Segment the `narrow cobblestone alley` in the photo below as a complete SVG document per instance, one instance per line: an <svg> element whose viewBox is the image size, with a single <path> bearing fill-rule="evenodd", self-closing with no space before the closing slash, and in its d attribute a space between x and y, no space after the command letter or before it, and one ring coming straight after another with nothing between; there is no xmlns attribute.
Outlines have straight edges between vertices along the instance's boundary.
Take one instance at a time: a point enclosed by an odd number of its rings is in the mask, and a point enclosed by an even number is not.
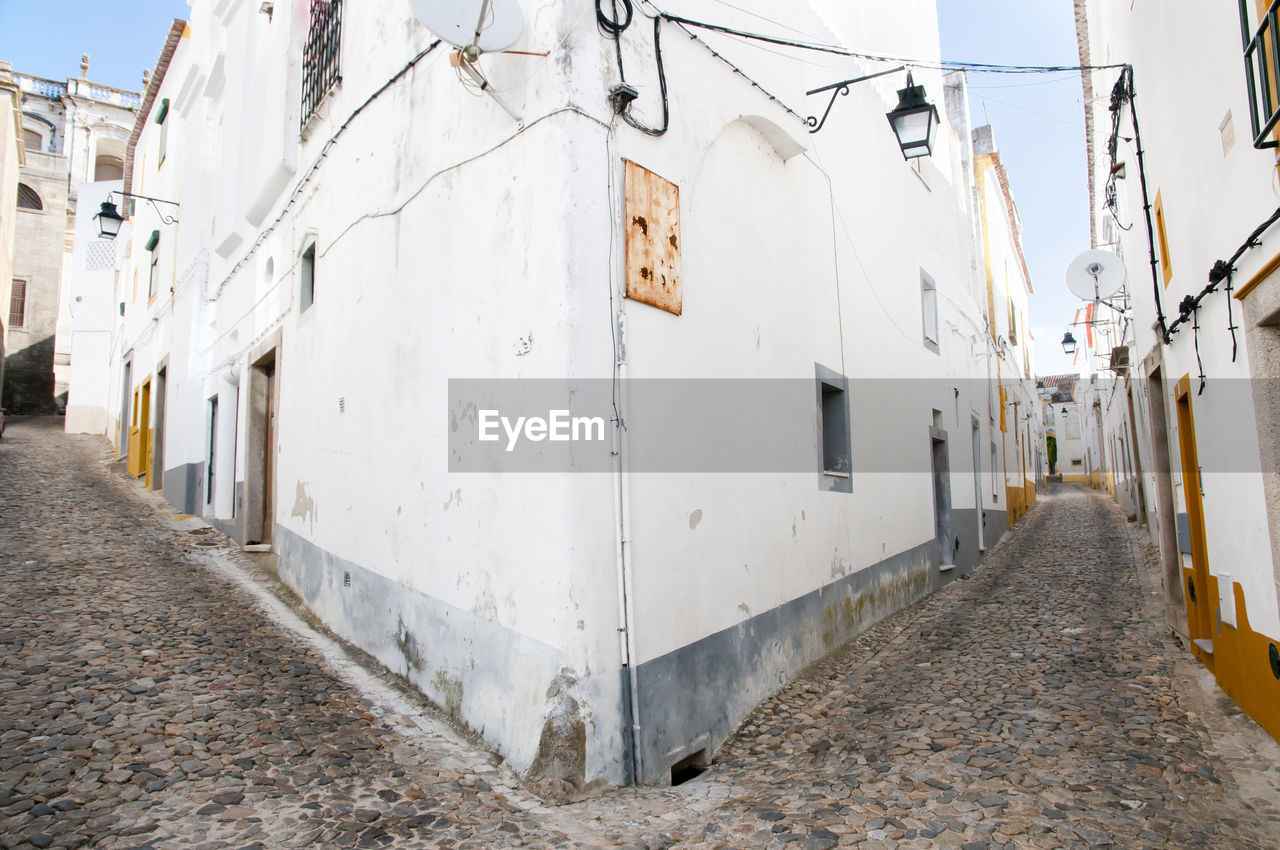
<svg viewBox="0 0 1280 850"><path fill-rule="evenodd" d="M1106 496L1073 488L1052 488L980 571L880 624L762 704L705 774L675 789L625 789L561 808L545 807L516 787L508 770L381 679L362 692L330 652L271 614L246 587L271 585L227 542L171 527L161 506L106 469L103 442L62 435L60 419L12 419L0 448L0 783L0 847L494 847L498 846L909 847L1280 847L1280 781L1274 743L1195 687L1195 664L1163 638L1132 534Z"/></svg>

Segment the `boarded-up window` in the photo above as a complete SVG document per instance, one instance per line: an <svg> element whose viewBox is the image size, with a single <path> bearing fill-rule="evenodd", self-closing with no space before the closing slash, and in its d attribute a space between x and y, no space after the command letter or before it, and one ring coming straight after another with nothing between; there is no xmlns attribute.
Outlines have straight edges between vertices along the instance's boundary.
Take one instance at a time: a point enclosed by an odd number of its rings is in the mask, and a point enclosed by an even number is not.
<svg viewBox="0 0 1280 850"><path fill-rule="evenodd" d="M682 314L682 295L679 238L679 194L677 185L630 161L625 162L626 297L678 314Z"/></svg>

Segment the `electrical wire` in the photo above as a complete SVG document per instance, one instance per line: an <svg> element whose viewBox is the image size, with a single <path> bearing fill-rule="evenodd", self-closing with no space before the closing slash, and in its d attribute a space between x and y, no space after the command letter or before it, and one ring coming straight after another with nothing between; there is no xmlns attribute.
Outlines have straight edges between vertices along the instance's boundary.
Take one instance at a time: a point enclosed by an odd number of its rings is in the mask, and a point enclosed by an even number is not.
<svg viewBox="0 0 1280 850"><path fill-rule="evenodd" d="M1051 66L1029 65L1011 65L950 60L932 60L885 55L852 50L836 45L811 42L805 42L736 29L720 25L695 20L660 11L660 16L672 22L747 39L756 40L794 48L829 53L874 61L907 64L914 67L938 70L970 70L978 72L1019 74L1050 73L1124 68L1123 64L1095 65L1067 65Z"/></svg>
<svg viewBox="0 0 1280 850"><path fill-rule="evenodd" d="M624 122L633 128L650 136L659 137L666 134L670 126L670 111L665 68L661 50L661 15L653 15L653 38L663 117L661 127L651 127L643 123L632 114L633 99L624 99L616 94L613 100L615 113L621 116ZM630 26L635 14L631 0L611 0L612 18L605 14L601 4L603 0L595 0L597 24L602 33L614 41L617 61L621 83L625 86L626 80L621 45L622 34ZM623 11L619 14L619 4Z"/></svg>

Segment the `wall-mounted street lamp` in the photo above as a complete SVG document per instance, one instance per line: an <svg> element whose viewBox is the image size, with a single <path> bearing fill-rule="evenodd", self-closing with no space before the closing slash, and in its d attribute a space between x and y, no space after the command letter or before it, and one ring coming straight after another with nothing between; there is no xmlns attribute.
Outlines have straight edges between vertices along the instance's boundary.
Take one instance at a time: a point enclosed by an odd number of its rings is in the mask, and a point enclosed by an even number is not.
<svg viewBox="0 0 1280 850"><path fill-rule="evenodd" d="M162 203L178 207L178 202L171 201L120 191L114 191L109 193L100 206L100 212L93 217L98 225L100 238L115 239L121 228L123 219L112 199L112 195L119 194L124 197L144 200L150 203L164 224L174 224L178 222L176 216L165 215L156 204Z"/></svg>
<svg viewBox="0 0 1280 850"><path fill-rule="evenodd" d="M937 108L925 99L924 87L913 84L912 73L908 72L906 88L899 90L899 105L887 115L897 137L905 159L910 159L930 155L939 122Z"/></svg>
<svg viewBox="0 0 1280 850"><path fill-rule="evenodd" d="M911 159L931 154L939 119L937 108L926 100L924 87L913 83L912 73L908 71L907 86L899 91L899 105L887 115L905 159ZM812 115L805 120L811 128L810 133L817 133L824 125L838 95L849 95L849 86L907 69L904 65L898 67L828 85L808 91L810 95L831 91L831 98L820 120Z"/></svg>
<svg viewBox="0 0 1280 850"><path fill-rule="evenodd" d="M1077 342L1069 330L1065 334L1061 343L1065 354L1072 355L1075 353L1077 346Z"/></svg>

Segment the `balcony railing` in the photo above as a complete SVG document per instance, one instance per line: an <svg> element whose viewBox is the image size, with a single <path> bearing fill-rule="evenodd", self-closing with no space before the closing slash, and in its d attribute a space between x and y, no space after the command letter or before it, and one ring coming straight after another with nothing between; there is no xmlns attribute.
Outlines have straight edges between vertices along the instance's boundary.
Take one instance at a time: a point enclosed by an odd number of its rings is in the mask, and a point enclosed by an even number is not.
<svg viewBox="0 0 1280 850"><path fill-rule="evenodd" d="M339 61L342 4L340 0L312 0L310 26L303 57L301 127L305 126L329 90L341 80Z"/></svg>
<svg viewBox="0 0 1280 850"><path fill-rule="evenodd" d="M1278 15L1280 0L1274 0L1251 34L1249 23L1250 19L1245 0L1239 0L1252 133L1254 148L1278 147L1280 141L1270 136L1280 120L1280 52L1277 48L1276 35L1280 30Z"/></svg>
<svg viewBox="0 0 1280 850"><path fill-rule="evenodd" d="M74 78L66 83L14 72L13 76L24 94L58 100L69 94L128 109L135 110L139 108L141 99L139 93L122 90Z"/></svg>

